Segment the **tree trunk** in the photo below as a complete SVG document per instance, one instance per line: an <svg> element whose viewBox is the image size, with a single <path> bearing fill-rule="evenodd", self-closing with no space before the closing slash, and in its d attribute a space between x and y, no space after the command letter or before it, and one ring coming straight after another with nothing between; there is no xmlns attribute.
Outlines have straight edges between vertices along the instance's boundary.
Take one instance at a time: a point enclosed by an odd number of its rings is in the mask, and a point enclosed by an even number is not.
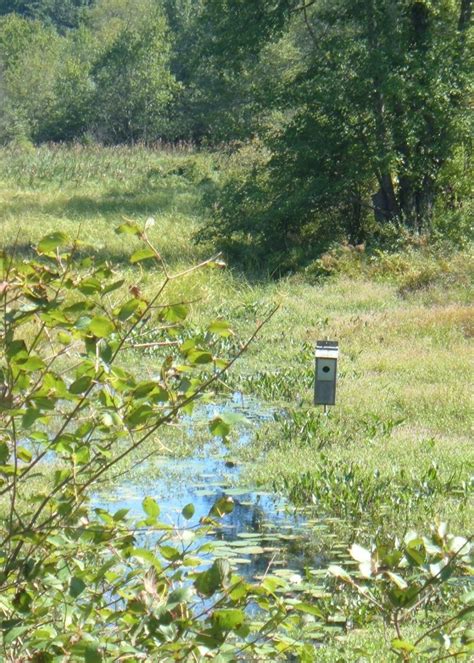
<svg viewBox="0 0 474 663"><path fill-rule="evenodd" d="M380 187L377 193L372 196L372 201L374 209L374 214L377 221L380 222L394 221L400 214L400 210L394 188L392 177L390 173L385 173L378 176L379 183Z"/></svg>
<svg viewBox="0 0 474 663"><path fill-rule="evenodd" d="M398 200L399 200L401 220L411 229L415 229L416 223L416 195L413 184L410 178L406 176L400 176L399 181Z"/></svg>
<svg viewBox="0 0 474 663"><path fill-rule="evenodd" d="M416 185L407 177L400 177L399 186L399 201L401 217L406 225L416 233L420 233L430 228L433 215L434 202L435 196L434 183L430 177L425 176L420 184Z"/></svg>
<svg viewBox="0 0 474 663"><path fill-rule="evenodd" d="M348 228L348 235L350 243L354 245L359 245L364 241L363 216L363 202L361 194L358 188L356 186L352 197L351 204L350 218Z"/></svg>
<svg viewBox="0 0 474 663"><path fill-rule="evenodd" d="M458 30L463 33L467 31L470 26L472 14L472 0L461 0L461 5L459 18L458 25Z"/></svg>
<svg viewBox="0 0 474 663"><path fill-rule="evenodd" d="M387 162L387 157L391 150L390 146L391 140L386 118L385 102L383 90L384 86L384 78L378 67L373 67L373 73L372 77L373 87L372 109L374 114L377 158L378 164L383 164ZM387 170L387 166L382 165L380 169L376 167L376 174L379 184L379 190L372 198L375 212L375 216L378 221L391 221L396 219L399 214L399 210L391 173ZM378 36L381 28L378 24L375 6L373 0L367 4L367 39L371 58L375 59L379 57L381 47Z"/></svg>
<svg viewBox="0 0 474 663"><path fill-rule="evenodd" d="M422 232L430 229L432 222L435 196L434 183L430 178L425 176L421 188L416 194L416 217L415 230L418 232Z"/></svg>

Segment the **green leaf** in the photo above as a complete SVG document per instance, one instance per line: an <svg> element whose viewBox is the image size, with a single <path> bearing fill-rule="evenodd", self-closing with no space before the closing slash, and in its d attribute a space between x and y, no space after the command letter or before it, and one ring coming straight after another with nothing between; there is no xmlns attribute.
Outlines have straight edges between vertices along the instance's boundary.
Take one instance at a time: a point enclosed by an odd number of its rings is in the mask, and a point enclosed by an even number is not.
<svg viewBox="0 0 474 663"><path fill-rule="evenodd" d="M64 332L59 332L57 337L59 342L64 345L69 345L71 341L71 336L68 334Z"/></svg>
<svg viewBox="0 0 474 663"><path fill-rule="evenodd" d="M166 320L170 322L180 322L186 319L188 313L188 309L185 305L179 304L175 304L164 309L163 315Z"/></svg>
<svg viewBox="0 0 474 663"><path fill-rule="evenodd" d="M156 257L154 251L150 248L146 248L140 249L133 253L129 261L133 264L144 260Z"/></svg>
<svg viewBox="0 0 474 663"><path fill-rule="evenodd" d="M156 501L152 497L148 496L144 498L142 503L142 507L145 513L150 517L155 519L159 517L160 512L160 508Z"/></svg>
<svg viewBox="0 0 474 663"><path fill-rule="evenodd" d="M119 226L115 228L115 233L118 234L124 234L139 235L141 232L140 228L137 225L129 223L125 223L127 224L122 224Z"/></svg>
<svg viewBox="0 0 474 663"><path fill-rule="evenodd" d="M216 559L209 569L197 575L194 585L199 594L209 597L213 595L217 591L224 588L229 584L231 577L231 567L229 561L224 559Z"/></svg>
<svg viewBox="0 0 474 663"><path fill-rule="evenodd" d="M168 598L167 605L167 609L169 610L180 604L187 603L192 597L193 592L191 587L178 587L170 593Z"/></svg>
<svg viewBox="0 0 474 663"><path fill-rule="evenodd" d="M31 611L31 607L33 600L32 596L24 589L17 592L12 602L17 611L21 613L28 613Z"/></svg>
<svg viewBox="0 0 474 663"><path fill-rule="evenodd" d="M398 651L405 651L410 652L415 650L415 646L411 643L409 641L398 639L392 639L391 644L392 648Z"/></svg>
<svg viewBox="0 0 474 663"><path fill-rule="evenodd" d="M229 424L225 423L222 418L223 417L218 416L213 419L209 422L209 427L210 431L214 436L224 438L228 436L230 432L231 428Z"/></svg>
<svg viewBox="0 0 474 663"><path fill-rule="evenodd" d="M20 370L26 372L31 372L43 369L45 365L42 359L38 356L30 356L26 361L22 361L17 364Z"/></svg>
<svg viewBox="0 0 474 663"><path fill-rule="evenodd" d="M113 521L118 522L124 520L129 512L129 508L122 508L117 511L113 516Z"/></svg>
<svg viewBox="0 0 474 663"><path fill-rule="evenodd" d="M222 631L229 631L241 627L245 620L245 614L242 610L234 609L220 609L214 611L212 615L212 623L215 628Z"/></svg>
<svg viewBox="0 0 474 663"><path fill-rule="evenodd" d="M179 351L184 355L186 355L192 350L196 347L197 340L194 337L183 342L179 348Z"/></svg>
<svg viewBox="0 0 474 663"><path fill-rule="evenodd" d="M89 462L90 458L91 451L89 446L83 446L80 447L74 452L73 457L74 461L79 465L84 465Z"/></svg>
<svg viewBox="0 0 474 663"><path fill-rule="evenodd" d="M102 291L103 295L108 294L120 288L125 283L125 279L121 279L117 281L112 283L107 286L104 287Z"/></svg>
<svg viewBox="0 0 474 663"><path fill-rule="evenodd" d="M193 364L200 365L208 364L212 362L213 358L212 354L206 351L196 349L190 351L187 356L188 361Z"/></svg>
<svg viewBox="0 0 474 663"><path fill-rule="evenodd" d="M121 321L125 321L131 317L135 312L140 305L140 300L135 299L131 299L124 304L120 309L118 316Z"/></svg>
<svg viewBox="0 0 474 663"><path fill-rule="evenodd" d="M69 593L71 597L76 598L85 590L86 586L85 582L81 578L73 577L70 583Z"/></svg>
<svg viewBox="0 0 474 663"><path fill-rule="evenodd" d="M208 332L209 332L224 338L231 336L233 333L228 322L224 320L214 320L208 327Z"/></svg>
<svg viewBox="0 0 474 663"><path fill-rule="evenodd" d="M0 441L0 465L2 465L6 463L9 458L10 454L9 448L7 443L4 441Z"/></svg>
<svg viewBox="0 0 474 663"><path fill-rule="evenodd" d="M279 588L283 587L286 585L285 581L279 578L272 576L266 576L262 582L262 586L267 592L273 593Z"/></svg>
<svg viewBox="0 0 474 663"><path fill-rule="evenodd" d="M34 408L28 408L25 413L23 417L22 422L24 428L28 428L32 426L36 420L42 416L41 410Z"/></svg>
<svg viewBox="0 0 474 663"><path fill-rule="evenodd" d="M247 423L248 421L244 416L238 413L226 412L212 419L209 424L210 431L214 436L218 436L224 438L228 436L233 425Z"/></svg>
<svg viewBox="0 0 474 663"><path fill-rule="evenodd" d="M133 396L138 399L143 398L148 395L158 386L157 383L150 381L145 381L139 383L136 387L133 392Z"/></svg>
<svg viewBox="0 0 474 663"><path fill-rule="evenodd" d="M160 562L156 557L150 550L143 548L132 548L130 551L130 555L137 558L145 561L152 565L155 568L160 571L161 571L162 566Z"/></svg>
<svg viewBox="0 0 474 663"><path fill-rule="evenodd" d="M468 592L461 597L462 602L467 605L474 605L474 590L469 592Z"/></svg>
<svg viewBox="0 0 474 663"><path fill-rule="evenodd" d="M103 659L98 646L93 645L89 645L85 648L84 655L84 663L102 663Z"/></svg>
<svg viewBox="0 0 474 663"><path fill-rule="evenodd" d="M68 237L64 232L58 231L47 235L41 239L37 247L39 253L47 253L53 251L60 246L64 245L68 241Z"/></svg>
<svg viewBox="0 0 474 663"><path fill-rule="evenodd" d="M185 519L188 520L192 518L195 512L195 508L193 504L189 502L182 510L182 514Z"/></svg>
<svg viewBox="0 0 474 663"><path fill-rule="evenodd" d="M89 277L80 282L78 287L79 291L83 294L88 295L92 295L101 291L102 287L101 281L98 279L93 277Z"/></svg>
<svg viewBox="0 0 474 663"><path fill-rule="evenodd" d="M302 612L318 617L322 619L325 619L324 613L319 609L315 606L307 603L298 603L293 606L293 609Z"/></svg>
<svg viewBox="0 0 474 663"><path fill-rule="evenodd" d="M23 447L18 447L17 450L17 457L24 462L27 463L31 462L32 458L32 453L28 450Z"/></svg>
<svg viewBox="0 0 474 663"><path fill-rule="evenodd" d="M90 376L84 375L73 382L69 387L69 393L77 395L82 394L87 391L90 386L92 382L92 378Z"/></svg>
<svg viewBox="0 0 474 663"><path fill-rule="evenodd" d="M30 629L30 625L18 626L8 629L3 637L4 645L9 645L11 644L24 633ZM2 629L3 631L3 624Z"/></svg>
<svg viewBox="0 0 474 663"><path fill-rule="evenodd" d="M127 417L127 423L132 426L136 426L145 422L154 414L153 410L148 404L143 404L133 410Z"/></svg>
<svg viewBox="0 0 474 663"><path fill-rule="evenodd" d="M212 507L209 512L209 516L213 516L222 517L223 515L231 513L234 509L235 505L233 498L229 496L223 496L217 500Z"/></svg>
<svg viewBox="0 0 474 663"><path fill-rule="evenodd" d="M28 354L25 342L22 340L16 340L7 344L6 349L6 353L9 358L18 362L20 359L24 359L28 357Z"/></svg>
<svg viewBox="0 0 474 663"><path fill-rule="evenodd" d="M93 303L86 300L80 300L71 305L64 308L64 311L68 313L82 313L90 310L94 307Z"/></svg>
<svg viewBox="0 0 474 663"><path fill-rule="evenodd" d="M181 553L175 548L171 546L167 545L162 545L159 549L161 554L165 559L170 561L174 561L180 558L181 557Z"/></svg>
<svg viewBox="0 0 474 663"><path fill-rule="evenodd" d="M91 333L100 338L105 338L109 336L113 332L115 328L112 322L106 318L102 316L96 316L90 321L89 325L89 329Z"/></svg>

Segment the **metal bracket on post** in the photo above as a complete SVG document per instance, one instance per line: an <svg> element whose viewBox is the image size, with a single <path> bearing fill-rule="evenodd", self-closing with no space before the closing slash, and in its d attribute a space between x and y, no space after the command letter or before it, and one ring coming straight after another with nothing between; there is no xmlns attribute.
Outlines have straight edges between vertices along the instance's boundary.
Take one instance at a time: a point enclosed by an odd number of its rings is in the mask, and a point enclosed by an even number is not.
<svg viewBox="0 0 474 663"><path fill-rule="evenodd" d="M315 382L314 405L324 405L324 412L327 416L328 406L335 406L337 373L337 365L339 350L337 341L317 341L315 356L316 361L315 374Z"/></svg>

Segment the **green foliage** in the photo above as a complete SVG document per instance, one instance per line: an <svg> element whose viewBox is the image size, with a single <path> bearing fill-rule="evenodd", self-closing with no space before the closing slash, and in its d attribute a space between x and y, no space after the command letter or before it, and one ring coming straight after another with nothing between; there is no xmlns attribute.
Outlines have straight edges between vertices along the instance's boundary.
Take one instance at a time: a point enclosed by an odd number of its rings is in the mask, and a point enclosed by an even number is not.
<svg viewBox="0 0 474 663"><path fill-rule="evenodd" d="M139 8L133 2L133 12L139 12L131 22L125 16L116 17L113 26L105 24L100 32L109 42L94 66L94 78L97 88L94 104L96 108L96 130L99 136L108 142L155 141L168 135L169 130L167 109L178 88L169 69L170 45L166 22L154 3L144 2ZM98 14L99 10L104 9L104 3L99 5L94 16L95 23L104 19L103 14ZM130 11L131 3L125 3L124 8Z"/></svg>
<svg viewBox="0 0 474 663"><path fill-rule="evenodd" d="M23 137L38 141L52 139L68 139L86 130L90 118L92 86L89 76L90 64L88 50L91 42L86 33L78 30L73 36L61 37L52 28L11 15L3 19L0 26L0 39L5 46L5 53L3 79L5 102L3 122L3 139L18 139Z"/></svg>
<svg viewBox="0 0 474 663"><path fill-rule="evenodd" d="M347 2L312 2L309 9L295 13L293 38L298 40L301 64L299 73L291 79L279 103L286 115L281 127L272 127L264 141L265 151L246 171L226 178L214 201L214 221L204 233L219 241L227 250L242 245L242 253L257 249L257 259L274 254L270 269L285 271L325 250L330 242L346 239L355 245L376 238L387 221L397 221L416 233L433 230L435 213L441 217L446 210L443 174L457 151L469 146L469 27L457 3L445 2L439 8L427 3L385 2ZM259 17L268 26L268 39L275 38L275 15L285 11L272 3L265 3ZM234 32L236 58L243 48L240 35ZM222 12L231 20L236 16L233 4ZM469 170L464 162L462 178ZM226 19L216 18L217 26ZM459 210L459 202L451 202Z"/></svg>
<svg viewBox="0 0 474 663"><path fill-rule="evenodd" d="M169 70L170 44L165 20L154 3L144 2L139 9L133 2L135 20L129 21L127 14L133 15L130 3L124 3L118 16L110 16L111 9L104 2L91 11L88 22L92 28L83 25L61 37L53 27L12 14L2 19L0 26L0 41L3 46L3 87L6 103L3 113L1 135L4 141L25 137L37 142L48 140L71 140L89 132L108 142L132 142L136 140L156 140L169 135L169 104L178 88Z"/></svg>
<svg viewBox="0 0 474 663"><path fill-rule="evenodd" d="M358 565L358 572L351 574L338 566L331 566L329 570L340 582L349 586L356 593L355 604L358 600L366 606L370 605L373 611L383 616L384 622L392 628L391 650L400 661L437 660L447 658L470 657L474 646L470 624L474 610L473 593L456 596L456 575L468 575L472 573L472 551L471 540L449 534L445 522L441 524L433 530L431 536L422 537L413 531L407 532L403 540L375 547L370 550L353 543L350 549L351 557ZM412 640L402 636L406 625L418 611L431 612L434 595L437 602L453 603L452 609L454 613L448 618L434 621L431 627Z"/></svg>
<svg viewBox="0 0 474 663"><path fill-rule="evenodd" d="M305 268L305 274L310 282L318 283L324 277L342 274L355 278L366 275L375 280L392 282L397 285L400 295L405 296L418 291L426 291L437 286L448 285L455 288L469 287L474 269L472 254L469 250L462 252L455 252L450 244L445 241L444 244L414 245L409 236L401 230L398 244L405 244L403 250L375 250L367 253L364 247L355 247L345 243L335 246Z"/></svg>
<svg viewBox="0 0 474 663"><path fill-rule="evenodd" d="M174 104L174 133L176 137L214 145L251 137L264 126L277 121L273 114L275 102L294 73L299 55L289 39L282 39L277 45L267 44L259 54L250 59L243 49L239 51L245 62L243 66L233 68L228 57L229 41L237 36L236 28L245 22L245 27L238 33L245 39L250 36L250 27L257 29L258 22L254 20L264 3L258 8L254 5L240 5L235 15L230 18L227 12L232 11L232 4L224 8L217 3L199 2L193 0L167 0L164 6L173 37L172 60L172 71L182 86ZM230 59L234 63L235 53Z"/></svg>
<svg viewBox="0 0 474 663"><path fill-rule="evenodd" d="M395 228L465 244L470 233L471 143L472 115L469 110L472 56L471 3L448 0L435 4L423 0L319 1L304 4L296 0L245 2L236 1L146 0L67 0L44 0L36 2L6 2L0 24L1 61L0 66L0 141L20 143L75 140L123 143L189 140L209 144L249 142L238 148L218 186L208 186L205 199L213 211L213 221L200 233L249 265L262 265L272 274L290 272L324 254L333 242L347 241L353 245L386 245Z"/></svg>
<svg viewBox="0 0 474 663"><path fill-rule="evenodd" d="M163 514L156 515L157 495L152 487L140 522L124 521L124 509L94 512L84 501L84 521L52 532L68 538L64 548L71 576L62 567L63 538L41 567L41 552L49 553L54 539L30 543L40 572L27 580L15 569L20 594L4 592L9 612L1 616L7 643L0 657L22 658L33 634L40 634L27 651L47 659L52 650L58 659L107 660L109 651L101 644L111 632L112 657L128 644L149 660L178 657L173 645L187 657L193 641L211 650L207 658L320 661L392 660L391 639L414 643L430 629L455 616L452 625L443 626L435 654L417 646L412 660L430 661L457 651L460 639L469 644L470 636L458 616L469 580L460 566L446 582L436 583L428 602L404 617L399 638L392 623L382 624L383 614L351 585L327 576L325 566L337 564L382 597L394 586L388 575L366 579L357 577L358 564L346 552L355 540L372 554L383 546L400 551L406 530L415 529L428 540L437 516L450 522L450 531L466 535L472 521L471 442L467 435L469 366L465 359L473 329L469 300L469 254L438 251L418 246L407 252L373 254L345 246L333 252L329 280L301 275L277 281L252 281L232 270L199 271L173 282L162 304L200 300L185 307L169 307L166 317L174 317L177 337L162 328L158 309L148 323L130 332L126 345L153 344L149 347L124 347L115 364L138 406L115 412L117 404L101 401L89 374L75 374L74 362L98 361L85 339L94 338L101 348L126 332L141 313L140 302L151 301L163 281L155 259L129 265L129 256L138 250L143 226L138 220L154 215L146 230L173 273L204 257L189 239L201 217L197 201L201 186L217 179L216 167L225 158L188 149L44 145L1 150L3 239L11 254L21 227L13 268L35 265L40 282L46 269L61 274L67 263L67 234L85 239L89 245L79 245L69 270L75 280L63 305L92 302L93 311L67 311L68 321L48 328L37 349L23 363L23 379L35 380L53 357L53 348L65 351L49 368L66 383L67 396L55 401L62 383L47 383L45 401L37 397L14 417L21 436L16 447L20 473L49 445L72 405L91 388L92 403L79 424L87 423L89 413L98 426L90 440L71 449L69 435L18 482L17 511L19 518L37 508L29 496L47 497L59 473L76 463L79 490L86 451L109 439L112 453L124 450L128 439L116 436L125 413L127 431L148 427L151 409L167 408L160 372L166 357L173 356L176 366L189 365L196 390L201 375L213 376L214 364L191 364L190 345L224 362L234 355L272 301L283 304L257 344L242 356L229 384L236 391L269 400L248 444L235 444L228 434L229 456L246 473L243 479L268 490L285 486L303 506L306 546L282 532L257 532L237 542L227 542L227 529L218 534L213 548L197 549L233 501L217 502L209 522L198 524L190 504L184 506L178 529L171 529ZM224 557L233 564L243 551L258 556L269 541L287 540L291 558L309 567L299 574L283 566L289 561L279 555L264 579L228 587L228 566L218 563L202 584L221 583L210 599L197 591L198 578ZM311 406L314 340L337 335L341 342L338 406L325 417ZM185 446L181 432L190 428L188 420L156 433L179 456L212 436L205 421ZM30 287L23 297L26 318L14 340L24 340L28 352L41 323L29 306L37 306L42 294ZM128 471L126 483L149 472L134 468L148 452L164 454L154 434L143 449L111 470L112 475ZM204 645L194 623L182 630L181 608L170 607L179 600L192 617L205 612L198 627L212 633ZM428 569L389 568L392 573L422 586L428 577ZM285 605L285 627L265 621L275 602ZM5 435L0 442L0 466L12 465L12 443ZM6 493L0 505L2 533L8 525L9 499ZM123 589L126 597L111 606L105 592ZM113 272L109 279L94 272L105 258ZM424 283L430 273L431 283L399 292L406 279ZM226 416L215 422L220 437L233 422ZM30 246L47 232L40 257ZM90 332L93 318L98 330L111 335L101 339ZM88 259L91 243L97 251L95 269ZM179 635L169 635L168 622L178 624ZM235 625L222 644L222 628ZM153 570L158 574L157 597L153 591ZM64 498L50 512L64 512ZM106 394L120 398L122 393L111 387ZM51 398L58 404L55 410L45 409ZM252 636L259 641L242 651ZM107 355L99 355L100 366L107 364ZM78 542L78 527L88 540ZM45 255L59 251L61 261ZM109 574L103 565L115 561ZM108 485L105 472L98 485ZM102 326L104 317L116 327Z"/></svg>
<svg viewBox="0 0 474 663"><path fill-rule="evenodd" d="M445 500L455 499L460 511L469 499L470 487L463 484L461 475L452 474L448 477L444 477L435 463L423 473L403 470L382 477L378 470L371 475L358 465L341 461L334 461L327 455L321 454L320 462L309 471L283 480L284 487L292 502L299 505L312 504L319 510L337 518L354 528L375 530L382 536L397 529L401 518L406 518L412 521L421 510L425 514L435 518L441 494ZM331 442L320 434L319 447L325 447ZM380 512L385 512L384 520L380 519ZM376 428L374 433L380 435L380 431ZM390 428L385 435L390 436Z"/></svg>
<svg viewBox="0 0 474 663"><path fill-rule="evenodd" d="M160 507L151 495L143 499L144 518L135 524L128 521L126 508L113 513L89 507L89 493L121 459L134 454L163 426L175 421L181 411L187 411L219 379L231 360L214 356L212 343L197 354L191 346L176 341L186 323L187 307L162 301L166 287L180 276L170 275L155 250L155 259L163 274L161 283L150 299L136 294L134 301L109 263L76 257L80 247L60 231L45 236L37 246L36 257L21 261L14 255L2 254L0 292L2 302L0 384L0 530L1 646L7 661L28 653L28 660L52 661L66 656L69 660L103 661L125 657L167 660L214 657L218 652L222 660L234 660L240 651L279 658L286 632L297 625L299 618L273 590L282 583L249 584L234 574L228 561L218 559L209 564L210 547L204 537L217 527L219 518L233 510L233 498L224 497L217 501L201 523L175 527L159 521ZM144 381L121 363L122 353L133 351L132 332L150 325L172 340L163 344L161 369L154 379ZM211 323L211 338L229 328L221 321ZM181 514L186 521L192 520L194 508L188 503ZM145 230L137 227L135 232L150 246ZM246 610L250 606L258 606L258 619ZM201 359L206 349L210 366ZM296 652L304 645L296 641Z"/></svg>
<svg viewBox="0 0 474 663"><path fill-rule="evenodd" d="M0 14L17 13L28 18L33 18L38 19L46 23L50 23L64 29L77 27L84 9L90 5L95 0L4 0L0 9Z"/></svg>
<svg viewBox="0 0 474 663"><path fill-rule="evenodd" d="M95 77L98 87L96 99L98 131L99 135L109 142L155 141L166 136L166 109L170 102L175 88L173 79L167 68L169 56L165 38L166 34L162 21L152 21L138 31L124 29L116 38L111 46L100 59L95 68Z"/></svg>

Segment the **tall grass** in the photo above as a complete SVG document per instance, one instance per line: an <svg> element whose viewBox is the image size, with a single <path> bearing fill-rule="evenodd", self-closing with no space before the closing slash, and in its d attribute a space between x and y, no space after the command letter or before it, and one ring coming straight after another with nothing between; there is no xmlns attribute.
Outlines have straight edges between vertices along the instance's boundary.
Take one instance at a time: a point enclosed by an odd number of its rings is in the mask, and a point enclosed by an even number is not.
<svg viewBox="0 0 474 663"><path fill-rule="evenodd" d="M171 297L192 301L191 324L198 326L211 317L228 317L239 336L246 337L269 308L279 303L280 309L236 367L228 386L273 402L291 414L273 423L244 451L234 451L251 464L246 473L262 484L274 481L291 492L306 472L319 473L321 440L327 463L355 464L363 476L410 476L408 484L423 477L435 461L442 482L452 473L467 486L474 469L474 457L470 442L472 407L469 390L473 332L472 289L473 262L471 253L419 246L406 251L368 255L343 246L335 249L302 274L276 281L243 274L234 269L201 273L187 278L183 291L171 291ZM225 156L194 151L187 146L177 149L146 149L142 147L44 146L39 148L3 150L0 154L0 205L2 244L10 247L16 242L22 252L46 232L61 229L84 241L83 252L98 251L132 284L138 283L145 294L161 276L156 270L128 265L135 240L114 234L114 227L127 218L143 223L150 215L156 220L150 236L172 269L189 265L212 252L213 247L196 246L192 238L207 218L201 201L203 192L214 185L226 163ZM323 337L339 339L341 351L337 406L324 421L311 405L314 342ZM153 357L133 357L147 371L154 371ZM449 498L444 511L456 517L456 498ZM443 495L440 487L434 505L443 511Z"/></svg>

